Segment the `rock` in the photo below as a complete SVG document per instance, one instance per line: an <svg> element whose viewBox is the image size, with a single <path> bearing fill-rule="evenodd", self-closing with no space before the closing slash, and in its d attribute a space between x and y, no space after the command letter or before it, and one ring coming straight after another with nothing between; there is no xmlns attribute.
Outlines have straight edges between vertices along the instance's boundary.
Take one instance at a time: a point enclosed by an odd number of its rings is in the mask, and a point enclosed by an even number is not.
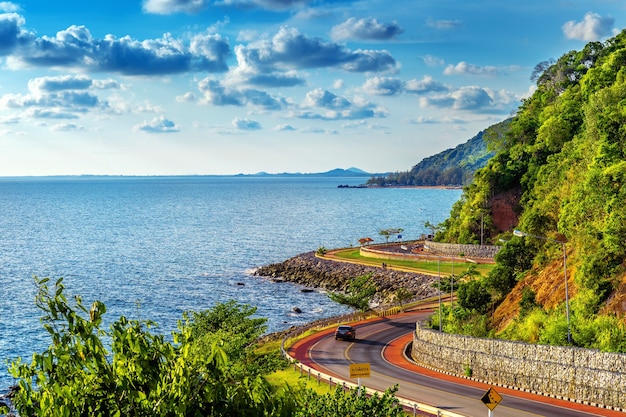
<svg viewBox="0 0 626 417"><path fill-rule="evenodd" d="M317 258L314 252L308 252L293 257L283 262L260 267L253 274L257 276L267 277L275 281L282 280L299 284L307 288L314 288L338 292L347 290L353 278L371 273L378 290L372 301L384 303L398 288L404 288L411 292L415 297L427 297L436 295L437 291L432 285L438 277L422 274L409 272L397 271L389 268L383 269L379 267L361 265Z"/></svg>
<svg viewBox="0 0 626 417"><path fill-rule="evenodd" d="M292 310L295 313L301 314L303 311L298 307L293 307Z"/></svg>

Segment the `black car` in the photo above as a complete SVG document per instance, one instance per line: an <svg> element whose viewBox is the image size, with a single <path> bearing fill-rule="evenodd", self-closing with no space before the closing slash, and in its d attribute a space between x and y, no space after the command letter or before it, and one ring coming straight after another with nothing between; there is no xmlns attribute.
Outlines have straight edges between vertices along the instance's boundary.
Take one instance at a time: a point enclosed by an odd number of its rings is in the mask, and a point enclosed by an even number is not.
<svg viewBox="0 0 626 417"><path fill-rule="evenodd" d="M335 340L340 339L354 341L356 337L356 331L354 327L347 325L339 325L335 332Z"/></svg>

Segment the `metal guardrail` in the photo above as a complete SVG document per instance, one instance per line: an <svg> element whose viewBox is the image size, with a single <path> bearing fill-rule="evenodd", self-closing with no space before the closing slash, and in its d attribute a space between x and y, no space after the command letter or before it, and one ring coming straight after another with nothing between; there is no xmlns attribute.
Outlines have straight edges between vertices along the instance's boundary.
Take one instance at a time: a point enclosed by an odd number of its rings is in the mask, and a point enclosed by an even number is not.
<svg viewBox="0 0 626 417"><path fill-rule="evenodd" d="M365 393L374 393L385 394L382 391L364 387L338 377L333 377L299 362L289 354L285 348L285 345L288 340L299 336L311 329L318 327L325 327L330 325L362 320L371 316L360 313L332 317L307 324L296 329L285 336L282 341L280 349L283 356L294 365L294 371L300 371L301 375L307 374L309 380L313 374L317 380L319 385L322 380L328 383L330 387L341 385L343 389L350 388L360 388ZM396 395L395 397L404 408L413 412L413 416L417 416L417 412L423 412L440 417L466 417L468 416L445 410L426 404L418 402L405 398ZM384 312L380 315L384 316Z"/></svg>

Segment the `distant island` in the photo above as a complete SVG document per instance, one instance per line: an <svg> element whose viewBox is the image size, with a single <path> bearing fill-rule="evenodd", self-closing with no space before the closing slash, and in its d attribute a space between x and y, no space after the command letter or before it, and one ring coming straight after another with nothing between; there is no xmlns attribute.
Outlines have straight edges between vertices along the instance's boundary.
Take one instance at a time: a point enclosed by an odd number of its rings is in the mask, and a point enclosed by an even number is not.
<svg viewBox="0 0 626 417"><path fill-rule="evenodd" d="M285 177L308 176L340 177L368 177L380 175L387 175L387 173L372 174L355 167L352 167L347 169L337 168L329 171L316 173L273 173L261 172L253 174L238 174L235 176L281 176Z"/></svg>

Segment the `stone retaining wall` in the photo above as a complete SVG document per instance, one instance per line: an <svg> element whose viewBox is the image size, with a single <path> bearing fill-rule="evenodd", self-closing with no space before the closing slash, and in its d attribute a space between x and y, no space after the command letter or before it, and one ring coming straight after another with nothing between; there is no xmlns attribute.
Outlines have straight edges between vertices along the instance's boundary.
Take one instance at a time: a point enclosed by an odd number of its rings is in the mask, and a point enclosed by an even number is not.
<svg viewBox="0 0 626 417"><path fill-rule="evenodd" d="M476 338L443 333L422 327L418 325L413 340L411 356L417 362L452 374L469 376L495 385L508 386L538 393L626 411L626 354L615 354L580 348L530 344L493 339Z"/></svg>
<svg viewBox="0 0 626 417"><path fill-rule="evenodd" d="M473 258L486 258L493 259L501 247L500 246L484 245L455 244L447 243L442 243L429 241L424 244L434 253L446 254L450 256L460 256L462 253L464 257Z"/></svg>

